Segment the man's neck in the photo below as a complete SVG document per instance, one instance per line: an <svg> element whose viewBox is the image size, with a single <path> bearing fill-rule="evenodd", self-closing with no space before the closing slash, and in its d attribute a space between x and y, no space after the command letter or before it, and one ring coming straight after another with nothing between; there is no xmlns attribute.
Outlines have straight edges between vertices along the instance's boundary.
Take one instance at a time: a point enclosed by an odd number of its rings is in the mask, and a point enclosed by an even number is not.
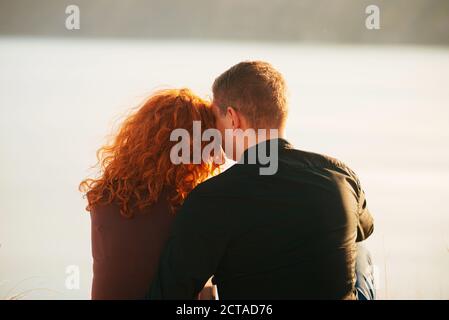
<svg viewBox="0 0 449 320"><path fill-rule="evenodd" d="M283 132L280 132L279 129L266 129L266 134L264 135L257 135L255 140L251 141L245 141L245 147L244 149L245 151L251 147L260 143L268 140L275 139L284 138L284 136Z"/></svg>
<svg viewBox="0 0 449 320"><path fill-rule="evenodd" d="M244 144L244 146L240 154L236 157L237 161L239 161L246 150L262 142L274 139L283 139L284 137L284 131L279 129L265 129L265 134L261 133L259 135L259 130L257 130L256 138L254 139L245 139Z"/></svg>

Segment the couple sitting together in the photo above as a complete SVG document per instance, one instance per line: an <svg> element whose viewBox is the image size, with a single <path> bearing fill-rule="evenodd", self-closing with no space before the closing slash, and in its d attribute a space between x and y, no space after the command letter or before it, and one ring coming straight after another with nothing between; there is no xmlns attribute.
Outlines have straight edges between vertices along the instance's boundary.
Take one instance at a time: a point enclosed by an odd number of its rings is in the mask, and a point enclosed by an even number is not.
<svg viewBox="0 0 449 320"><path fill-rule="evenodd" d="M285 82L281 74L268 63L260 61L248 61L237 64L219 76L213 84L213 102L204 101L187 89L158 91L148 98L141 107L126 119L112 142L99 150L100 177L83 181L79 187L87 196L92 228L93 277L92 298L97 299L366 299L375 299L373 272L369 253L359 244L373 233L373 223L359 179L354 172L339 160L320 154L295 149L284 137L288 107ZM226 170L219 170L224 154L202 157L196 161L174 161L174 148L179 142L172 137L175 129L185 129L193 138L195 122L200 122L202 133L210 129L220 132L219 150L237 162ZM189 157L198 148L205 149L207 141L187 143ZM250 139L245 131L265 129L267 136ZM275 169L264 172L268 165Z"/></svg>

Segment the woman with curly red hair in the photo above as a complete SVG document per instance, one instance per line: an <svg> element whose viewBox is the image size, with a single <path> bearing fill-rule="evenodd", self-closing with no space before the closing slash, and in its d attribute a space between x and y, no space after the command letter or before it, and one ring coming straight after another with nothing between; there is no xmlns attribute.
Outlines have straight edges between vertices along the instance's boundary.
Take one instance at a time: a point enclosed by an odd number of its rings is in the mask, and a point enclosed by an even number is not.
<svg viewBox="0 0 449 320"><path fill-rule="evenodd" d="M170 135L174 129L185 129L193 136L193 121L200 121L202 130L214 128L214 118L209 103L196 96L188 89L160 90L148 98L139 109L126 119L111 143L101 148L98 152L99 178L82 180L80 190L86 193L88 202L87 210L91 212L92 230L93 276L92 299L138 299L144 297L158 265L160 253L167 239L177 209L191 190L197 185L215 173L219 165L211 159L201 160L200 164L173 164L170 158L170 151L177 141L170 141ZM203 148L207 142L202 142Z"/></svg>

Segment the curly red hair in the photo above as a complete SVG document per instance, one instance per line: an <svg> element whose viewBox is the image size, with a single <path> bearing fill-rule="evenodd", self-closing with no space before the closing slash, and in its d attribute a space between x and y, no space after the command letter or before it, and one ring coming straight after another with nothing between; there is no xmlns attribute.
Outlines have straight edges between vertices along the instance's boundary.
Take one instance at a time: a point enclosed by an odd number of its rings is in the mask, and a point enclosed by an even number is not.
<svg viewBox="0 0 449 320"><path fill-rule="evenodd" d="M219 166L214 161L204 162L202 159L200 164L173 164L170 158L170 150L178 142L169 140L172 130L179 128L185 128L193 136L193 121L201 121L202 130L214 127L214 118L211 108L210 103L196 96L188 89L171 89L159 91L150 96L139 108L124 121L111 143L107 144L98 150L97 154L100 177L95 179L90 178L84 180L80 183L79 190L87 194L88 204L86 210L91 211L95 204L106 204L116 201L120 207L120 214L126 217L132 217L136 209L142 209L157 202L163 194L165 196L172 211L181 205L187 195L195 186L214 174ZM207 142L202 142L203 148Z"/></svg>

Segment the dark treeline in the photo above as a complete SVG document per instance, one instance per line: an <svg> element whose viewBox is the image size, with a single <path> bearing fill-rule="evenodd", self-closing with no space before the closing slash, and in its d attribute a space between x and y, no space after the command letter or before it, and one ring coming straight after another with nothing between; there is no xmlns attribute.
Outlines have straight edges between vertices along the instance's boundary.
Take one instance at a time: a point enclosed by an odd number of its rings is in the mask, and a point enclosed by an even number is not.
<svg viewBox="0 0 449 320"><path fill-rule="evenodd" d="M146 0L0 0L0 35L7 36L109 37L181 39L263 41L371 43L379 44L402 43L449 45L449 1L445 0L166 0L154 1ZM80 7L81 25L80 30L68 31L65 27L65 8L73 3ZM368 30L365 26L365 8L372 3L380 8L381 30Z"/></svg>

